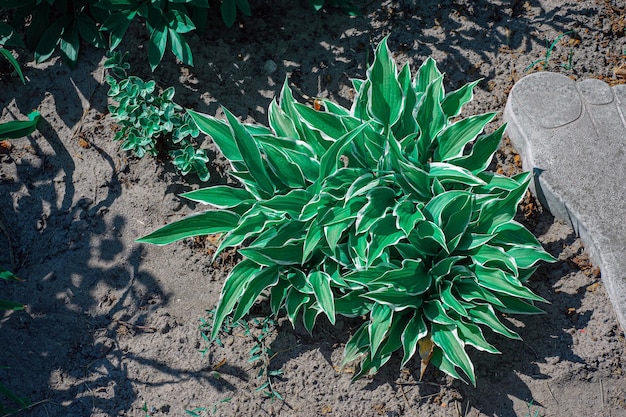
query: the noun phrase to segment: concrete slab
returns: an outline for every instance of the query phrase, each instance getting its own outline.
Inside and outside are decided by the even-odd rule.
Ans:
[[[508,124],[507,130],[513,145],[519,151],[525,169],[533,169],[534,183],[530,186],[542,203],[554,216],[570,223],[589,251],[594,264],[600,267],[604,283],[623,330],[626,330],[626,87],[620,84],[612,88],[600,80],[592,79],[576,82],[561,74],[542,72],[523,77],[512,89],[503,115]]]

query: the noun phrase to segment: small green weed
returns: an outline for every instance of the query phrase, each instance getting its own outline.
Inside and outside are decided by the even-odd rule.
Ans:
[[[209,411],[209,408],[203,407],[199,407],[192,410],[185,410],[185,412],[189,415],[193,417],[202,417],[203,415],[207,415]],[[211,408],[211,412],[212,414],[216,414],[219,404],[227,403],[231,401],[233,397],[228,397],[223,399],[222,399],[215,403]]]
[[[241,329],[244,336],[253,338],[255,342],[254,346],[248,351],[249,358],[247,362],[253,364],[257,364],[259,367],[256,378],[261,381],[261,385],[255,389],[257,392],[261,392],[267,397],[273,399],[283,400],[282,395],[274,389],[273,382],[273,378],[280,376],[284,373],[281,369],[275,370],[270,369],[270,363],[275,353],[269,346],[267,339],[275,333],[278,323],[273,319],[269,317],[260,318],[254,318],[249,322],[242,319],[234,321],[229,317],[222,324],[218,335],[212,342],[219,346],[224,347],[219,335],[232,335],[235,329]],[[200,318],[201,323],[199,327],[203,340],[210,345],[200,351],[204,357],[207,354],[210,348],[211,341],[209,336],[211,333],[216,310],[207,310],[207,320]],[[221,378],[217,368],[213,373],[214,377]],[[253,334],[252,328],[259,329],[258,334]]]
[[[525,69],[526,72],[538,65],[540,65],[542,70],[546,70],[548,67],[550,58],[555,47],[556,47],[563,37],[576,33],[573,31],[569,31],[559,35],[550,45],[546,38],[546,44],[547,48],[545,56],[543,58],[536,60],[527,66]],[[568,63],[561,63],[560,66],[566,70],[570,71],[573,67],[573,50],[570,50],[568,56]]]
[[[121,149],[134,152],[141,159],[146,153],[157,156],[157,142],[162,139],[171,149],[169,154],[178,170],[184,175],[195,172],[202,181],[206,181],[211,177],[207,165],[209,159],[205,150],[198,147],[194,140],[200,133],[195,123],[182,107],[173,101],[174,87],[169,87],[159,94],[155,93],[157,83],[152,80],[147,82],[136,76],[126,76],[129,65],[127,60],[128,54],[117,51],[110,54],[103,67],[111,72],[106,78],[110,88],[108,94],[117,104],[109,106],[109,112],[122,128],[114,135],[114,140],[122,140]]]
[[[533,412],[532,406],[533,408],[533,400],[530,400],[527,404],[528,411],[526,415],[523,417],[540,417],[540,410],[536,409]]]

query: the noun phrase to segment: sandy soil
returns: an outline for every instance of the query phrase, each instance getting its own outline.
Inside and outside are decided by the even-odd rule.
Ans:
[[[23,87],[15,77],[1,76],[0,121],[19,119],[36,107],[45,119],[33,136],[15,141],[9,153],[0,155],[0,265],[11,268],[26,282],[0,286],[1,297],[27,302],[27,310],[4,315],[0,321],[2,347],[0,380],[36,404],[19,416],[183,416],[188,409],[199,415],[238,416],[626,416],[626,345],[598,272],[589,262],[584,248],[568,226],[558,223],[529,197],[518,214],[560,262],[540,269],[529,285],[549,302],[545,315],[509,318],[525,342],[490,337],[503,354],[496,356],[473,351],[478,377],[477,389],[452,380],[431,368],[420,382],[418,363],[399,370],[400,358],[394,358],[376,377],[351,383],[350,369],[339,370],[343,346],[359,320],[338,320],[336,328],[323,322],[312,335],[281,320],[264,328],[250,316],[248,333],[241,326],[222,338],[223,346],[207,346],[197,326],[218,300],[222,281],[237,260],[231,253],[209,264],[210,240],[198,239],[157,247],[133,243],[136,238],[197,209],[176,195],[201,186],[198,180],[180,177],[167,159],[137,159],[123,152],[112,140],[114,125],[106,111],[108,87],[103,82],[102,51],[85,49],[78,66],[72,71],[57,58],[43,65],[32,65],[32,56],[21,50],[20,59],[30,83]],[[433,56],[447,75],[446,86],[450,91],[471,80],[483,78],[465,115],[503,110],[508,91],[519,78],[535,70],[559,71],[577,79],[593,77],[619,83],[626,45],[623,0],[397,1],[368,1],[362,16],[352,17],[333,9],[313,15],[300,0],[252,0],[253,14],[226,30],[216,16],[205,34],[189,37],[196,63],[194,68],[177,65],[170,53],[153,75],[147,70],[144,30],[138,30],[120,46],[133,52],[131,66],[136,75],[157,80],[161,87],[175,86],[178,103],[214,115],[222,104],[243,120],[265,124],[267,105],[278,93],[286,75],[307,95],[326,97],[347,106],[352,95],[349,77],[363,77],[374,46],[387,34],[398,63],[410,62],[414,70],[427,56]],[[492,167],[508,174],[518,170],[520,161],[505,141]],[[273,388],[284,400],[272,399],[255,390],[266,381],[257,377],[261,365],[284,372],[271,380]],[[211,183],[226,183],[224,162],[208,139],[204,143],[213,159]],[[247,362],[259,335],[267,336],[262,345],[276,353],[267,364]],[[562,33],[573,31],[556,44],[546,65],[532,63],[545,57],[548,46]],[[263,67],[269,59],[279,66],[271,75]],[[254,313],[260,318],[268,308],[260,302]]]

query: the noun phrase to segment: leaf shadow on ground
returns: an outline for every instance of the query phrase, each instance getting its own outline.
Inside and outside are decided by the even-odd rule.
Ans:
[[[33,401],[47,401],[30,411],[32,415],[46,415],[49,408],[53,414],[61,409],[72,410],[67,415],[89,415],[98,410],[111,413],[126,410],[136,399],[132,379],[126,373],[121,353],[105,334],[119,334],[142,324],[156,307],[168,303],[168,295],[163,293],[155,277],[142,271],[143,247],[128,245],[122,238],[128,227],[128,218],[107,215],[109,208],[122,195],[122,187],[114,158],[92,142],[90,151],[99,153],[102,163],[92,167],[77,163],[81,158],[69,143],[69,130],[61,133],[55,131],[44,117],[36,135],[15,142],[18,149],[14,159],[5,159],[2,168],[6,172],[0,185],[0,194],[14,197],[1,199],[0,207],[3,223],[12,234],[0,237],[4,248],[0,260],[3,265],[11,265],[24,282],[3,289],[12,291],[12,298],[28,304],[26,310],[5,315],[0,326],[4,339],[13,341],[4,346],[3,363],[10,370],[3,370],[2,380],[10,386],[18,379],[22,381],[20,395],[29,397]],[[75,182],[85,175],[100,177],[94,184],[91,196],[77,195]],[[95,289],[108,288],[103,299],[94,298]],[[73,112],[71,120],[77,124],[81,112]],[[67,389],[56,389],[62,381],[69,382]],[[60,134],[68,136],[61,141]]]

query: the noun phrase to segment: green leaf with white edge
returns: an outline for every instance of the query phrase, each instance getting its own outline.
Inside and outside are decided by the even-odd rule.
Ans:
[[[361,296],[371,300],[379,304],[388,306],[390,308],[395,312],[399,312],[411,308],[418,309],[422,303],[422,298],[407,294],[392,286],[384,286],[364,294]]]
[[[433,58],[429,57],[422,64],[418,70],[413,83],[413,87],[417,93],[423,93],[427,91],[432,82],[438,79],[443,77],[443,74],[439,71],[437,67],[436,62]],[[440,101],[443,96],[443,90],[440,91],[440,96],[435,97]]]
[[[282,246],[276,247],[250,248],[252,247],[239,249],[239,253],[261,265],[267,266],[278,265],[299,265],[302,257],[303,250],[303,241],[291,242]]]
[[[253,138],[244,127],[231,112],[224,108],[223,109],[232,130],[232,135],[242,156],[244,162],[248,168],[251,175],[257,183],[260,190],[267,196],[273,195],[276,190],[275,186],[270,179],[265,168],[260,151]]]
[[[334,140],[338,140],[348,132],[348,131],[341,121],[341,117],[334,114],[320,111],[318,111],[308,106],[298,103],[294,103],[295,108],[299,115],[302,122],[307,124],[312,129],[319,131],[326,138]]]
[[[466,84],[460,88],[445,95],[442,101],[441,105],[444,112],[449,119],[459,115],[463,106],[472,100],[473,96],[473,91],[476,86],[483,79],[479,79],[470,83]]]
[[[433,300],[429,300],[423,304],[423,309],[424,315],[431,323],[436,324],[453,326],[456,322],[456,320],[450,317],[447,312],[446,309],[440,300],[437,299]]]
[[[368,332],[369,328],[368,323],[364,322],[352,336],[345,345],[343,354],[342,367],[358,359],[363,356],[368,352],[369,336]]]
[[[331,280],[329,275],[320,271],[314,271],[307,276],[307,279],[313,289],[316,298],[319,305],[328,318],[331,324],[335,325],[335,308],[332,289],[330,284]]]
[[[367,194],[367,203],[358,211],[356,223],[356,233],[358,234],[366,232],[375,224],[382,219],[395,204],[395,199],[396,191],[388,187],[380,186],[370,190]]]
[[[497,317],[491,305],[478,304],[473,308],[468,310],[470,316],[469,320],[476,324],[481,324],[489,328],[493,331],[511,339],[522,340],[520,336],[515,332],[512,331],[502,324]]]
[[[293,121],[282,111],[275,99],[271,103],[268,112],[268,117],[270,126],[276,135],[280,137],[287,137],[296,139],[300,138]]]
[[[296,188],[291,190],[286,194],[278,194],[267,200],[257,202],[259,206],[273,210],[277,212],[283,212],[290,215],[293,218],[298,218],[301,220],[310,220],[308,219],[302,219],[300,215],[308,203],[310,203],[312,197],[308,190],[300,189]]]
[[[533,234],[521,224],[514,220],[497,226],[493,231],[493,244],[500,246],[526,246],[530,247],[541,248],[541,244]]]
[[[447,306],[451,310],[452,310],[461,316],[467,316],[467,311],[461,302],[456,298],[452,292],[452,288],[453,284],[451,281],[444,281],[442,284],[442,288],[440,295],[443,304]]]
[[[392,322],[394,313],[392,309],[385,305],[375,303],[370,314],[370,321],[368,326],[368,330],[370,350],[372,356],[376,355],[380,347],[382,342],[387,335]]]
[[[428,166],[429,175],[438,179],[443,184],[452,182],[462,184],[468,186],[476,186],[483,185],[486,183],[471,172],[463,168],[444,162],[431,162]]]
[[[362,298],[364,291],[350,291],[344,296],[335,298],[334,301],[335,309],[336,313],[346,317],[357,317],[365,315],[371,310],[373,303],[366,299]]]
[[[501,270],[496,268],[489,268],[478,265],[474,265],[474,271],[479,285],[489,290],[515,297],[523,299],[547,303],[547,300],[533,293],[527,288],[517,282],[515,278],[509,276]]]
[[[251,238],[259,234],[268,228],[281,222],[281,220],[262,212],[257,209],[253,208],[241,217],[235,227],[231,228],[221,242],[216,252],[215,256],[228,247],[232,247],[237,246],[244,242],[245,239]]]
[[[445,126],[447,122],[447,118],[442,109],[439,98],[443,93],[443,75],[431,81],[419,102],[417,108],[416,120],[420,129],[420,135],[417,144],[417,151],[420,163],[425,164],[432,156],[432,148],[436,137]]]
[[[258,297],[269,287],[275,286],[279,280],[279,267],[275,266],[271,266],[262,269],[256,274],[248,280],[244,290],[239,297],[237,306],[232,319],[234,323],[241,319],[244,315],[248,313],[250,309]]]
[[[367,234],[358,234],[350,233],[348,236],[348,245],[354,266],[358,269],[367,268],[367,253],[368,247],[370,243]]]
[[[479,217],[477,222],[473,229],[474,232],[483,233],[490,233],[502,224],[511,221],[515,217],[517,210],[517,206],[525,194],[529,183],[522,183],[516,190],[509,192],[507,196],[503,198],[492,199],[488,201],[480,207]]]
[[[491,133],[479,136],[474,143],[469,154],[448,160],[448,162],[468,170],[475,174],[477,174],[485,170],[491,162],[494,155],[498,148],[507,125],[501,125],[498,129]]]
[[[461,380],[466,383],[467,382],[457,371],[455,366],[445,355],[442,349],[437,346],[435,346],[432,352],[429,363],[433,365],[443,372],[456,379]]]
[[[158,245],[163,245],[171,243],[175,241],[190,237],[228,232],[236,227],[240,218],[237,214],[226,210],[211,210],[200,213],[190,215],[181,220],[167,225],[141,238],[137,239],[137,242],[146,243],[150,243]]]
[[[504,251],[504,249],[498,246],[493,246],[489,244],[485,244],[472,251],[471,257],[475,264],[479,266],[490,267],[496,266],[500,269],[508,270],[512,274],[517,274],[518,266],[515,259]]]
[[[402,198],[398,200],[393,208],[393,214],[396,218],[396,227],[404,232],[407,237],[415,227],[417,223],[425,219],[425,216],[418,206],[407,198]]]
[[[404,104],[399,118],[392,128],[393,133],[395,137],[401,139],[413,134],[417,133],[419,129],[416,121],[413,115],[413,112],[417,104],[417,95],[412,85],[410,66],[406,63],[402,68],[398,76],[398,80],[402,93]]]
[[[426,220],[419,222],[417,226],[408,237],[409,241],[421,252],[431,255],[437,255],[442,250],[449,254],[446,242],[446,238],[444,233],[439,226],[432,222]]]
[[[285,304],[287,315],[290,321],[294,327],[299,313],[303,306],[307,304],[310,301],[311,297],[307,295],[303,294],[295,289],[296,288],[291,288],[287,296]]]
[[[487,113],[480,115],[472,116],[468,117],[446,127],[437,137],[438,146],[434,154],[434,159],[438,161],[445,161],[462,156],[466,145],[475,141],[486,125],[493,120],[497,113]]]
[[[493,293],[479,286],[473,278],[472,280],[466,279],[456,281],[453,289],[456,294],[457,299],[470,303],[475,304],[486,302],[498,307],[506,307],[501,300]]]
[[[396,225],[395,216],[389,215],[381,219],[376,222],[369,231],[370,235],[371,244],[368,250],[368,267],[372,265],[383,253],[388,247],[396,244],[406,237],[403,231],[396,229]]]
[[[288,269],[286,273],[286,278],[295,289],[303,294],[310,295],[314,295],[313,289],[307,279],[305,272],[299,269],[293,267]]]
[[[341,154],[345,149],[352,142],[356,136],[360,135],[363,130],[369,125],[363,124],[352,131],[345,134],[334,143],[322,157],[320,161],[320,175],[317,183],[327,178],[338,170],[338,165],[343,164],[340,159]]]
[[[305,305],[303,311],[303,323],[305,328],[310,335],[312,335],[313,328],[317,317],[320,313],[319,308],[316,302],[310,301],[309,304],[311,305]]]
[[[181,194],[180,196],[193,201],[213,206],[220,209],[231,208],[235,207],[241,204],[254,201],[254,197],[245,189],[223,185],[204,188]]]
[[[507,194],[500,191],[508,192],[512,192],[517,190],[524,185],[525,182],[530,179],[530,173],[524,173],[520,176],[518,175],[511,177],[502,176],[496,173],[488,172],[480,172],[477,176],[485,181],[485,185],[475,189],[478,194],[490,194],[504,196]]]
[[[464,348],[464,343],[460,338],[456,327],[433,324],[431,328],[431,338],[434,344],[440,347],[445,357],[453,364],[462,370],[469,378],[473,386],[476,386],[476,379],[474,371],[474,367]]]
[[[319,249],[318,243],[323,239],[323,235],[322,229],[317,222],[313,222],[307,231],[304,242],[303,247],[303,255],[301,260],[301,264],[304,264],[309,261],[311,256],[315,251]]]
[[[479,326],[470,323],[466,323],[458,320],[456,323],[457,330],[460,337],[466,345],[469,345],[479,350],[494,354],[501,354],[499,350],[489,343],[485,339],[482,331]]]
[[[466,230],[470,222],[472,214],[472,198],[470,193],[465,191],[448,191],[434,197],[424,208],[424,213],[428,214],[430,219],[442,229],[446,238],[446,246],[450,252],[455,249]]]
[[[278,283],[270,288],[270,304],[271,310],[273,315],[277,316],[281,308],[284,304],[286,297],[291,286],[289,281],[285,279],[280,279]]]
[[[399,160],[398,162],[400,173],[400,175],[396,174],[396,178],[398,182],[407,194],[413,193],[420,201],[426,201],[433,196],[430,191],[430,180],[428,172],[410,163]]]
[[[391,57],[387,42],[388,37],[385,37],[377,47],[373,64],[367,71],[367,76],[371,83],[371,88],[367,91],[368,97],[368,103],[367,110],[369,114],[383,126],[387,129],[397,122],[402,112],[404,100],[401,87],[397,79],[397,70],[396,65]]]
[[[416,311],[407,324],[401,336],[403,351],[404,352],[401,367],[404,367],[407,363],[415,354],[418,348],[418,341],[427,336],[428,330],[422,316],[420,310]]]
[[[265,161],[276,176],[284,183],[287,188],[304,188],[307,184],[306,179],[299,165],[289,158],[286,152],[283,151],[279,148],[272,145],[266,144],[263,148],[266,157]]]
[[[186,111],[190,115],[200,131],[211,137],[222,153],[230,161],[241,161],[243,158],[231,131],[227,123],[210,116],[190,110]]]
[[[431,287],[431,279],[422,260],[418,259],[414,260],[410,259],[404,259],[402,263],[401,267],[387,271],[379,277],[372,280],[368,283],[368,287],[375,285],[386,285],[391,286],[397,291],[410,296],[417,296],[426,292]]]
[[[376,354],[370,353],[361,363],[359,372],[354,375],[352,379],[354,380],[364,375],[371,375],[376,373],[391,357],[393,352],[397,350],[402,346],[401,341],[401,335],[409,319],[408,314],[398,314],[395,315],[387,336],[378,352]]]
[[[303,236],[308,227],[308,222],[296,220],[286,220],[275,227],[267,229],[257,236],[253,243],[248,246],[250,248],[278,247],[290,243],[298,242],[303,240],[302,236]]]
[[[518,268],[523,269],[527,269],[535,266],[538,262],[542,261],[551,263],[557,261],[554,257],[548,253],[540,246],[520,245],[521,246],[514,246],[506,250],[507,254],[515,259]]]
[[[368,80],[352,80],[354,86],[357,93],[354,100],[352,105],[350,111],[351,116],[357,119],[362,120],[369,120],[369,116],[367,112],[368,98],[368,91],[371,87],[371,81],[367,79]]]
[[[545,314],[545,312],[531,303],[524,302],[518,298],[514,297],[509,297],[502,294],[497,294],[498,299],[504,304],[504,307],[500,306],[495,306],[494,308],[499,311],[506,314]]]
[[[369,191],[376,187],[380,185],[380,179],[374,176],[374,174],[370,172],[365,172],[349,185],[345,195],[345,200],[350,200],[351,198],[365,194]]]
[[[318,98],[318,100],[326,110],[326,112],[339,116],[351,116],[350,111],[342,106],[331,101],[323,98]]]
[[[227,278],[222,289],[220,299],[215,312],[213,326],[211,332],[211,341],[215,340],[226,318],[233,310],[235,306],[239,301],[249,281],[259,274],[263,271],[262,267],[252,261],[244,259],[235,266]]]

